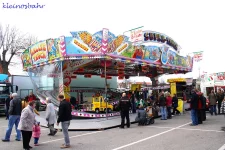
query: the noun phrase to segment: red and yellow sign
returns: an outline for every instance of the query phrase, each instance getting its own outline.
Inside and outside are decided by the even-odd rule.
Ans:
[[[74,43],[76,45],[83,50],[87,52],[89,49],[88,47],[81,43],[77,40],[75,38]]]
[[[36,64],[44,62],[48,60],[47,44],[46,41],[41,41],[43,42],[40,42],[32,46],[31,45],[30,52],[33,64]]]

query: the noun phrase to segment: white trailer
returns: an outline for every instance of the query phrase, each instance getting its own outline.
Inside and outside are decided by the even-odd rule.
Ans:
[[[30,94],[30,92],[33,92],[36,96],[36,90],[35,90],[32,82],[29,76],[21,75],[13,75],[9,77],[9,80],[12,85],[17,85],[18,87],[18,92],[17,94],[22,98],[24,98]]]

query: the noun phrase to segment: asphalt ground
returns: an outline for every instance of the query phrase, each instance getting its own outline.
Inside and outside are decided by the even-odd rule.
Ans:
[[[225,126],[225,119],[223,115],[213,116],[207,113],[207,119],[202,125],[194,126],[195,127],[188,125],[191,123],[190,118],[190,112],[186,112],[184,115],[176,116],[169,120],[164,120],[156,119],[155,124],[147,126],[137,126],[137,124],[132,124],[131,128],[127,128],[123,129],[117,128],[101,131],[71,131],[69,132],[71,143],[71,150],[139,150],[147,150],[151,149],[156,150],[219,150],[217,149],[223,150],[222,146],[225,144],[225,133],[220,129]],[[58,132],[54,137],[48,136],[48,128],[41,128],[41,135],[39,143],[40,145],[36,147],[33,144],[33,138],[31,141],[30,145],[33,146],[33,150],[58,150],[63,142],[63,136],[62,132]],[[22,150],[22,142],[15,141],[15,130],[13,129],[11,138],[11,142],[0,142],[0,150]],[[4,137],[7,126],[7,121],[4,117],[0,117],[0,133],[1,137]]]

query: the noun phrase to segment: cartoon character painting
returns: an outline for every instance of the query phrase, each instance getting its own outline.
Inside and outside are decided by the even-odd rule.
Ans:
[[[25,53],[22,57],[22,59],[24,67],[28,67],[31,66],[32,62],[31,64],[31,59],[28,53]]]
[[[56,58],[60,57],[59,46],[59,39],[50,39],[49,41],[48,39],[47,45],[48,43],[48,48],[49,58],[50,60],[54,60]]]
[[[50,56],[52,57],[56,57],[56,50],[57,50],[54,43],[54,40],[50,40],[48,44],[49,49],[48,50]]]
[[[169,54],[168,58],[169,56],[168,60],[170,64],[174,65],[174,57],[172,53],[169,53]]]
[[[157,51],[158,50],[154,49],[151,51],[150,58],[151,59],[156,59],[157,57]]]
[[[192,67],[193,65],[192,59],[191,56],[187,56],[186,61],[187,67]]]
[[[144,54],[141,46],[135,46],[134,49],[134,53],[132,58],[141,59],[142,59]]]

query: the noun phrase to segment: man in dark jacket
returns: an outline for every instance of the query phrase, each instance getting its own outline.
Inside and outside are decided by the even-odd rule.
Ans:
[[[135,94],[133,90],[131,95],[132,109],[132,113],[136,113],[136,107],[135,98]]]
[[[22,108],[22,104],[20,99],[18,98],[17,97],[17,93],[13,93],[12,96],[13,99],[10,101],[9,114],[9,118],[8,127],[6,133],[5,138],[2,139],[3,142],[9,142],[10,140],[11,132],[14,125],[15,124],[16,131],[17,135],[16,136],[16,140],[19,141],[21,140],[21,133],[19,129],[18,131],[18,126],[20,119]]]
[[[135,96],[138,101],[140,100],[140,97],[139,92],[137,87],[135,91]]]
[[[166,99],[164,95],[164,92],[161,92],[160,95],[159,100],[160,110],[161,116],[161,120],[167,120],[167,112],[166,103]]]
[[[72,96],[71,95],[70,102],[74,108],[75,110],[76,106],[76,98]]]
[[[198,96],[195,90],[192,91],[191,104],[191,116],[192,122],[191,126],[195,126],[198,125]]]
[[[9,113],[8,113],[10,105],[10,101],[14,98],[12,98],[12,92],[6,100],[5,103],[5,110],[6,120],[10,119],[9,118]]]
[[[119,128],[124,128],[125,121],[125,117],[126,119],[127,126],[129,129],[130,125],[129,112],[129,110],[131,107],[131,103],[129,99],[126,95],[126,93],[123,93],[122,96],[121,100],[119,102],[119,106],[121,113],[120,111],[121,117],[121,127]]]
[[[178,99],[176,94],[174,94],[174,96],[172,98],[172,103],[173,111],[172,115],[179,114],[181,113],[179,112],[181,111],[177,110],[178,106]]]
[[[220,114],[221,104],[224,98],[224,93],[220,90],[222,89],[219,89],[216,95],[217,100],[218,104],[218,114]]]
[[[71,114],[72,110],[70,102],[68,102],[64,99],[64,95],[60,95],[59,94],[58,99],[60,102],[58,113],[57,127],[61,121],[62,131],[64,136],[65,144],[62,145],[61,148],[70,148],[70,142],[69,138],[68,129],[70,124],[70,120],[72,120],[72,116]]]
[[[202,100],[203,104],[202,109],[202,114],[203,116],[202,117],[204,118],[202,118],[204,122],[206,119],[206,98],[202,93]]]
[[[198,91],[197,93],[198,97],[198,124],[202,124],[203,122],[203,98],[202,93]]]

